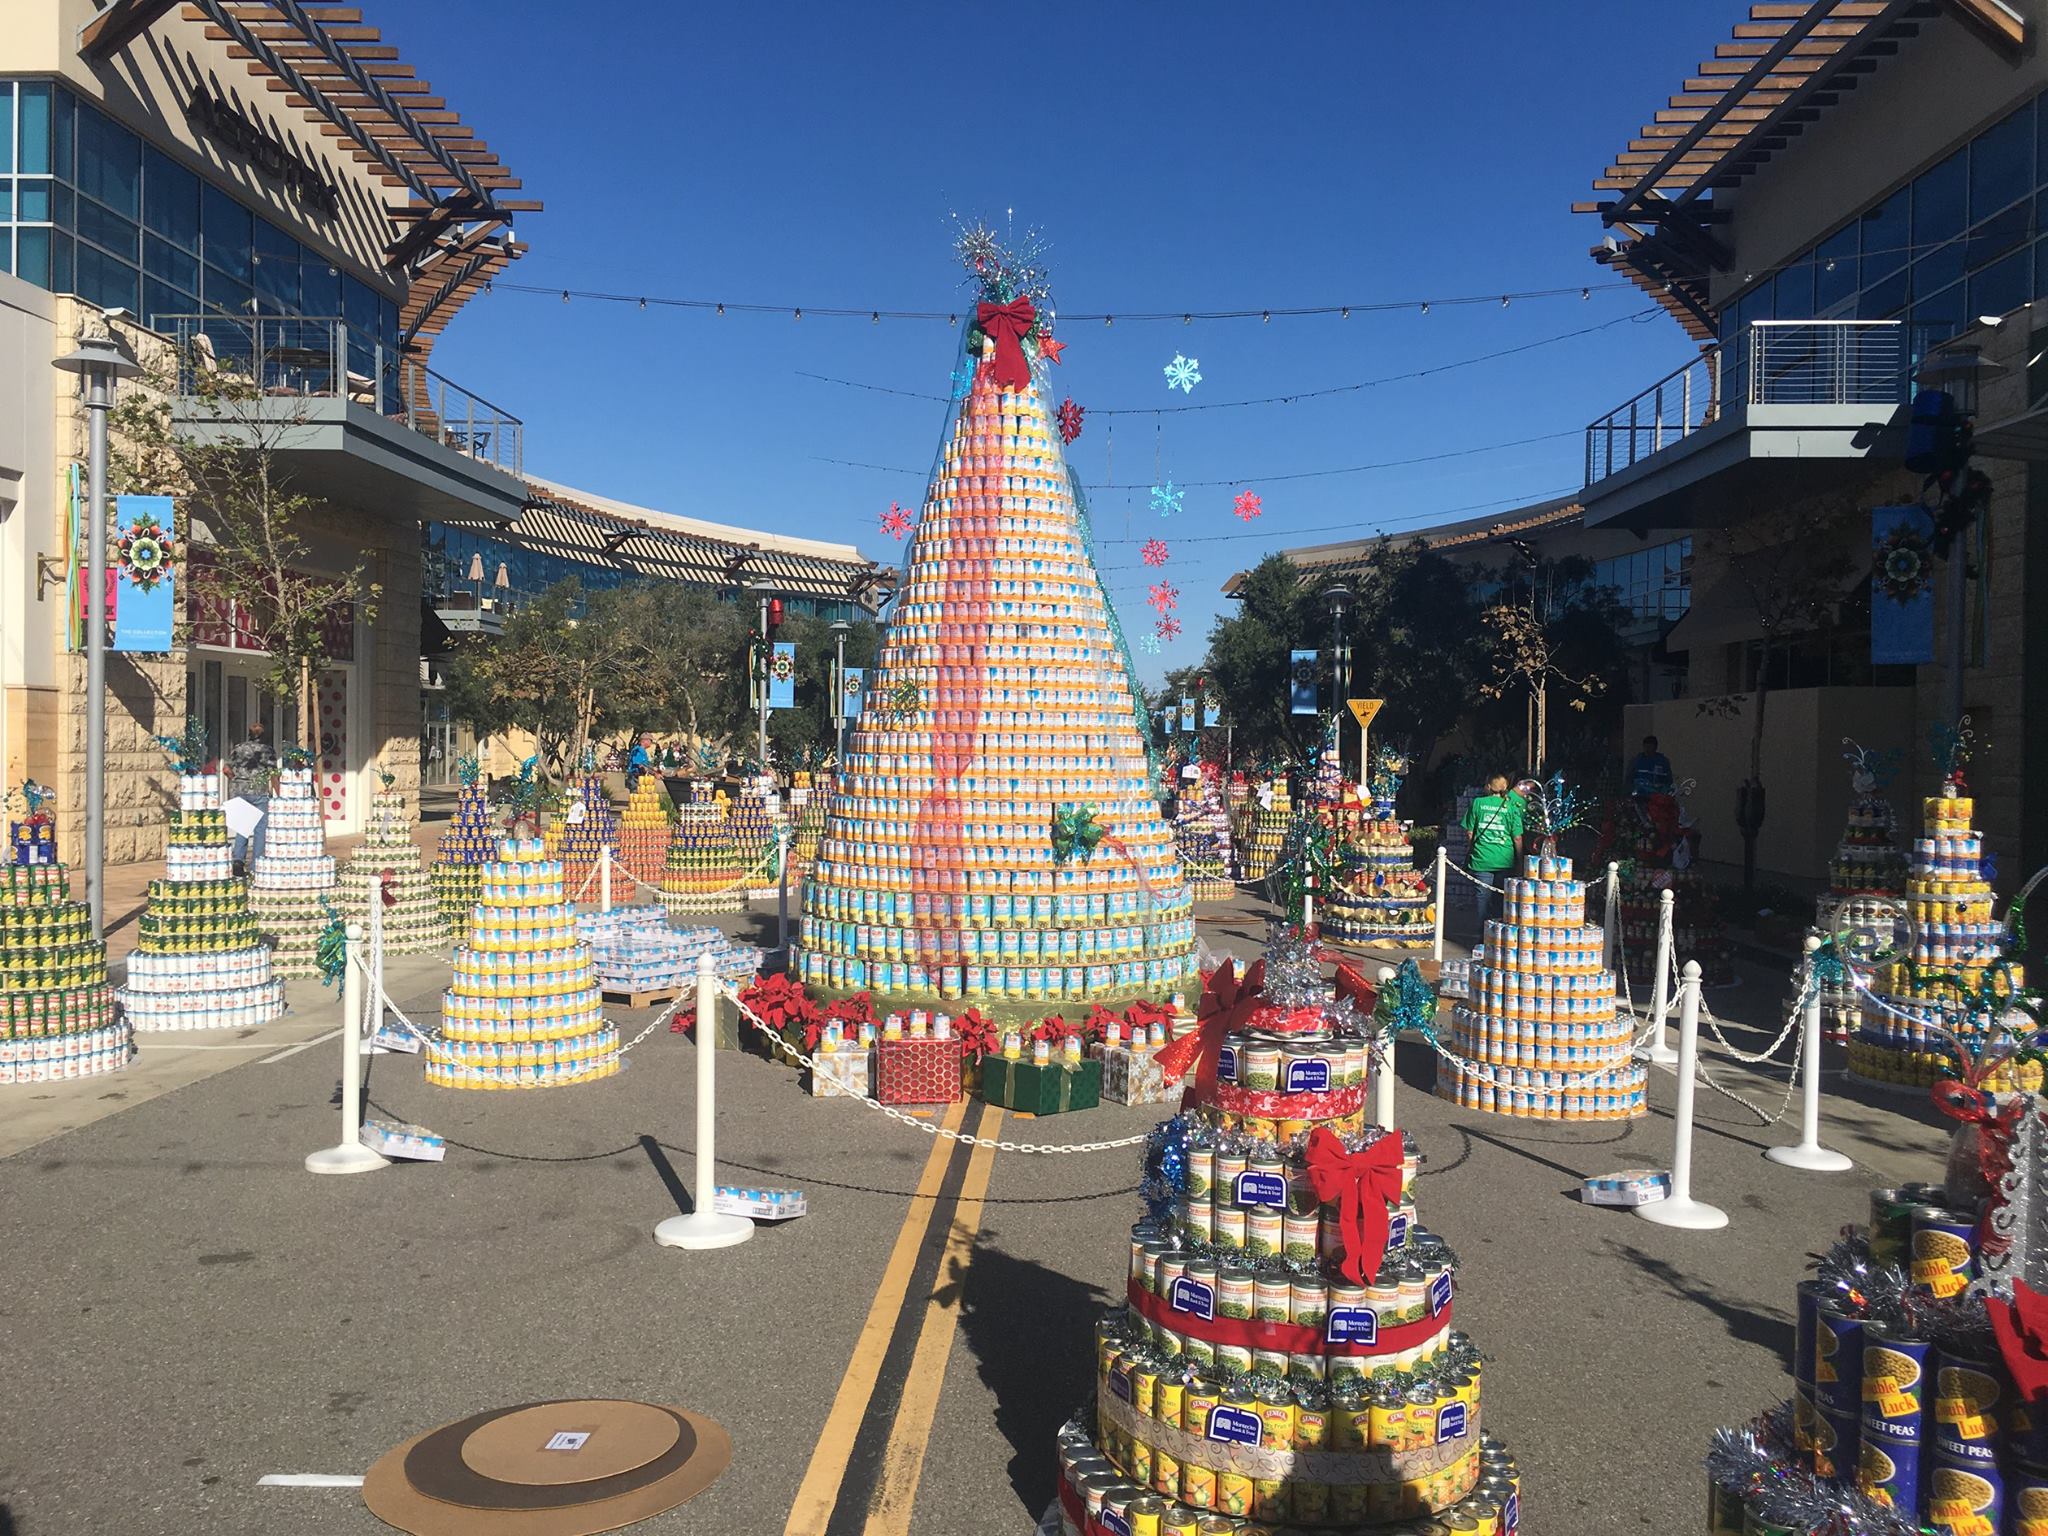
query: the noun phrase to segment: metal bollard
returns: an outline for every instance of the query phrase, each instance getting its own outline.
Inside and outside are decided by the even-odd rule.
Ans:
[[[361,924],[349,923],[346,928],[340,1037],[342,1054],[341,1100],[342,1133],[338,1145],[309,1154],[303,1161],[307,1171],[318,1174],[348,1174],[372,1171],[389,1165],[387,1159],[360,1141],[362,1091],[362,1022],[365,1011],[361,963],[364,932]]]
[[[1397,1041],[1391,1032],[1387,1036],[1383,1050],[1375,1050],[1371,1064],[1373,1092],[1374,1120],[1381,1129],[1390,1131],[1395,1128],[1394,1105],[1394,1067]],[[1397,975],[1393,968],[1383,966],[1378,974],[1379,984],[1384,987],[1392,983]]]
[[[1432,958],[1440,963],[1444,959],[1445,928],[1445,908],[1447,877],[1447,853],[1440,834],[1434,862],[1435,866],[1434,886],[1435,892]]]
[[[601,844],[599,859],[600,913],[609,913],[612,909],[612,846],[608,843]]]
[[[669,1217],[658,1224],[653,1235],[658,1244],[688,1249],[711,1249],[741,1244],[753,1235],[753,1223],[745,1218],[719,1214],[715,1209],[716,1180],[715,1171],[715,1061],[717,1045],[717,989],[712,955],[704,952],[697,960],[696,1020],[694,1033],[696,1102],[694,1208],[689,1214]]]
[[[1692,1230],[1720,1229],[1729,1223],[1725,1211],[1692,1198],[1690,1188],[1701,967],[1693,960],[1684,966],[1680,990],[1680,1033],[1671,1192],[1667,1199],[1634,1208],[1637,1216],[1656,1224]]]
[[[1668,887],[1659,892],[1659,913],[1652,988],[1651,1014],[1654,1030],[1648,1052],[1649,1061],[1659,1066],[1674,1067],[1679,1057],[1668,1041],[1667,1022],[1670,1006],[1670,978],[1673,946],[1675,893]]]
[[[1802,974],[1801,1072],[1803,1076],[1801,1140],[1794,1146],[1769,1148],[1765,1158],[1781,1165],[1817,1172],[1846,1172],[1854,1167],[1853,1161],[1844,1154],[1822,1147],[1818,1140],[1821,1047],[1822,1039],[1820,991],[1812,985],[1813,960],[1822,942],[1817,936],[1807,936]]]

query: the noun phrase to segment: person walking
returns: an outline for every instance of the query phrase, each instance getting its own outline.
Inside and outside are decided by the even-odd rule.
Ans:
[[[233,840],[232,860],[235,874],[243,875],[252,861],[262,853],[267,825],[267,809],[271,795],[271,784],[277,768],[277,759],[267,736],[266,726],[260,719],[250,723],[247,738],[232,749],[228,761],[228,791],[230,798],[241,798],[265,813],[250,835],[236,834]]]
[[[1486,781],[1483,794],[1474,798],[1461,824],[1470,835],[1470,869],[1481,885],[1475,892],[1478,932],[1483,937],[1484,925],[1493,912],[1502,879],[1513,870],[1524,831],[1524,800],[1511,790],[1506,776],[1497,774]]]
[[[1674,783],[1673,771],[1669,758],[1661,752],[1656,735],[1646,735],[1642,741],[1642,749],[1631,762],[1629,773],[1632,797],[1645,798],[1672,791]]]

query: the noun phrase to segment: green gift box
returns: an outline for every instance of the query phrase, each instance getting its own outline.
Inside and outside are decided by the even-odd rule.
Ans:
[[[1095,1107],[1100,1103],[1101,1063],[1093,1058],[1074,1065],[1041,1064],[993,1055],[983,1058],[981,1092],[987,1102],[1015,1111],[1041,1116]]]

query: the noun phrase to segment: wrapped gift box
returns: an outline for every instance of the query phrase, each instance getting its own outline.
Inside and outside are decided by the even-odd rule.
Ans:
[[[1170,1096],[1163,1071],[1156,1061],[1156,1048],[1135,1049],[1120,1045],[1105,1045],[1101,1053],[1101,1098],[1108,1102],[1130,1105],[1165,1102]],[[1171,1093],[1178,1094],[1177,1084]]]
[[[816,1064],[808,1090],[814,1097],[869,1097],[873,1091],[873,1050],[843,1047],[833,1051],[817,1053],[814,1058]]]
[[[876,1098],[885,1104],[902,1105],[953,1103],[962,1097],[962,1044],[956,1039],[906,1038],[881,1040],[876,1047]]]
[[[1101,1100],[1103,1065],[1100,1060],[1089,1060],[1076,1064],[1044,1064],[989,1055],[983,1062],[982,1094],[989,1103],[1016,1111],[1042,1116],[1095,1107]]]

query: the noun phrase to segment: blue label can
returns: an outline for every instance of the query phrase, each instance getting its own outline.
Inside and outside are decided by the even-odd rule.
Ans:
[[[1876,1439],[1865,1435],[1859,1453],[1857,1482],[1864,1494],[1909,1516],[1915,1516],[1920,1504],[1921,1476],[1921,1448],[1918,1443]]]
[[[1932,1342],[1869,1325],[1864,1330],[1861,1393],[1865,1440],[1876,1437],[1890,1443],[1921,1444],[1927,1428],[1933,1351]]]
[[[1936,1456],[1927,1473],[1927,1515],[1929,1524],[1958,1536],[1968,1533],[1997,1533],[2004,1530],[2005,1482],[1996,1463],[1974,1463],[1966,1467],[1954,1466]]]
[[[1962,1466],[1990,1465],[1996,1462],[2002,1426],[2008,1417],[2008,1391],[2002,1359],[1976,1359],[1942,1352],[1937,1356],[1935,1368],[1933,1427],[1934,1450],[1946,1463]]]
[[[1853,1413],[1842,1414],[1822,1409],[1815,1417],[1813,1428],[1812,1464],[1817,1474],[1824,1478],[1845,1479],[1853,1476],[1858,1465],[1861,1425],[1859,1414]]]
[[[1817,1408],[1824,1414],[1860,1416],[1864,1321],[1824,1302],[1818,1310],[1815,1343],[1814,1395]]]

